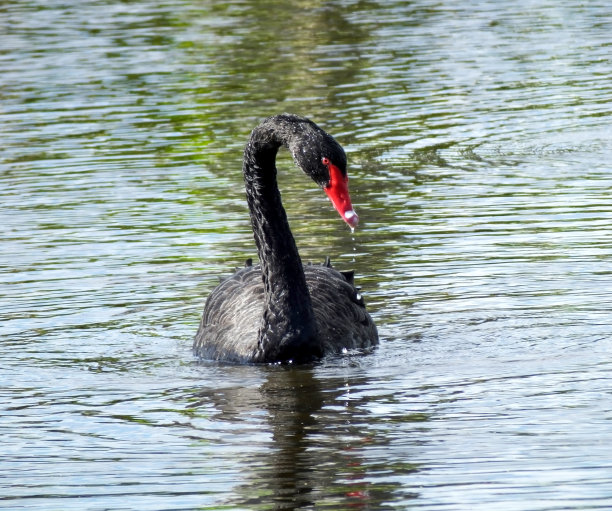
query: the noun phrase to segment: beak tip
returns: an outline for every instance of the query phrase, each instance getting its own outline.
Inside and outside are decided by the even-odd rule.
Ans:
[[[343,218],[348,225],[353,228],[357,226],[359,222],[359,218],[356,212],[352,209],[345,211],[343,215]]]

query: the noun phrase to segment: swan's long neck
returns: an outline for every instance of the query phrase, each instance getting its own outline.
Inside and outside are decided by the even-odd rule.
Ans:
[[[243,168],[248,206],[262,271],[265,293],[265,304],[262,323],[260,327],[258,351],[255,356],[256,361],[286,360],[300,358],[311,358],[320,356],[318,342],[316,338],[316,324],[311,301],[296,244],[291,232],[276,180],[275,157],[280,146],[290,144],[285,132],[270,126],[260,126],[254,130],[245,150]]]

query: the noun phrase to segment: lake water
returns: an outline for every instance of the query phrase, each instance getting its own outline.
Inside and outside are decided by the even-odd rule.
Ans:
[[[0,457],[0,508],[54,510],[326,509],[531,510],[612,509],[612,36],[612,12],[607,2],[541,1],[414,2],[205,0],[201,2],[8,0],[0,5]],[[205,299],[220,278],[255,254],[241,181],[241,152],[249,132],[263,117],[285,111],[310,116],[347,148],[352,197],[363,222],[353,236],[323,196],[283,155],[279,163],[283,197],[303,260],[322,261],[327,254],[339,269],[353,268],[381,335],[381,345],[373,354],[327,359],[312,367],[230,366],[197,361],[190,349]]]

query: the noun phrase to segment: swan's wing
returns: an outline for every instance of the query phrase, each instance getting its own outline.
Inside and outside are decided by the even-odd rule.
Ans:
[[[365,305],[360,293],[352,284],[352,272],[345,275],[325,265],[323,266],[305,266],[305,274],[312,301],[318,328],[319,334],[324,343],[326,352],[339,353],[343,349],[368,348],[378,344],[378,335],[377,330],[372,319],[366,310]]]
[[[212,292],[206,302],[201,322],[194,341],[194,349],[198,356],[207,359],[242,362],[251,360],[256,350],[264,303],[264,291],[260,266],[247,266],[220,283]]]

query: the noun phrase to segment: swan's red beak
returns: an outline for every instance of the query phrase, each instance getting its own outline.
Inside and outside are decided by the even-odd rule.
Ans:
[[[342,174],[340,169],[330,162],[328,166],[330,177],[330,181],[324,190],[335,208],[343,219],[351,228],[355,228],[359,222],[359,218],[357,214],[354,210],[351,201],[348,188],[348,176]]]

